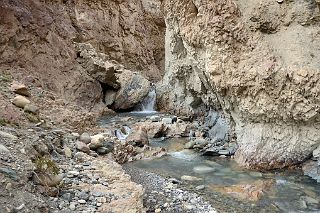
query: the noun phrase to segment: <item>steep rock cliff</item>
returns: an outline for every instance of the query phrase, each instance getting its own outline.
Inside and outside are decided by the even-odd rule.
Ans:
[[[320,54],[319,2],[312,0],[286,1],[256,1],[232,0],[220,1],[198,0],[164,0],[162,4],[167,25],[166,36],[166,73],[162,83],[157,87],[160,94],[159,105],[186,114],[200,114],[208,107],[221,112],[226,116],[230,116],[230,120],[235,126],[239,148],[236,154],[236,161],[245,166],[264,169],[279,168],[298,163],[307,159],[320,142],[320,117],[319,113],[320,99]],[[170,85],[165,87],[160,85]]]
[[[15,78],[25,83],[43,87],[62,95],[65,99],[90,109],[103,106],[102,102],[103,96],[103,89],[100,82],[91,75],[77,60],[79,56],[77,49],[78,43],[87,43],[93,46],[97,52],[104,54],[106,60],[120,64],[132,71],[139,72],[151,81],[158,81],[162,76],[164,64],[164,33],[165,25],[160,10],[160,2],[156,0],[152,1],[139,0],[127,1],[114,0],[110,1],[96,0],[82,0],[78,1],[68,0],[56,0],[52,1],[40,0],[5,0],[0,2],[0,72],[10,74]]]

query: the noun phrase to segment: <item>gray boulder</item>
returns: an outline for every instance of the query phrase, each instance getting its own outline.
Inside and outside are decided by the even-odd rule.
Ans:
[[[148,95],[150,88],[150,82],[145,78],[139,74],[131,72],[132,71],[127,70],[123,70],[121,73],[117,74],[118,78],[118,80],[120,83],[120,89],[117,93],[115,99],[113,107],[115,109],[128,109],[132,108],[140,102]]]

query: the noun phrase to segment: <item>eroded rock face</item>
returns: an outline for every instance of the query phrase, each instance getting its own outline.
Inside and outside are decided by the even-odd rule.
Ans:
[[[221,112],[231,120],[235,127],[239,149],[236,154],[236,159],[240,164],[250,167],[265,169],[279,168],[305,161],[320,142],[320,118],[319,113],[320,95],[320,57],[317,53],[320,47],[319,9],[315,1],[284,1],[281,5],[276,1],[251,1],[238,0],[217,1],[163,0],[163,6],[167,25],[166,40],[166,74],[162,83],[167,87],[159,86],[160,98],[159,105],[172,110],[186,114],[201,114],[207,105]]]
[[[115,62],[122,65],[126,68],[140,73],[150,80],[155,81],[159,80],[163,74],[164,60],[164,22],[160,9],[160,1],[156,0],[148,1],[137,0],[131,1],[94,1],[90,0],[70,1],[54,1],[46,2],[38,0],[23,1],[19,0],[5,0],[0,2],[0,70],[11,74],[14,78],[27,86],[32,85],[56,92],[70,102],[76,102],[79,106],[91,109],[102,103],[103,97],[101,83],[114,83],[109,78],[112,74],[114,67],[108,64],[103,64],[96,58],[84,61],[79,61],[89,55],[79,54],[78,50],[79,44],[88,45],[97,53],[104,56],[105,61]],[[108,75],[101,75],[106,71]]]

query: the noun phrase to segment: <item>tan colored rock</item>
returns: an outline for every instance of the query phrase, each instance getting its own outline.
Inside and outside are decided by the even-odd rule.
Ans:
[[[24,111],[29,113],[38,114],[39,112],[39,108],[36,106],[32,104],[28,104],[24,106]]]
[[[167,135],[168,128],[165,124],[158,122],[147,122],[139,124],[141,125],[146,129],[149,138],[157,138],[162,137]]]
[[[150,144],[149,143],[148,134],[146,129],[142,126],[137,127],[133,128],[129,136],[125,139],[129,144],[133,144],[138,146],[142,146]]]
[[[23,84],[21,84],[17,82],[13,82],[11,85],[10,90],[15,93],[21,95],[29,97],[30,95],[30,93],[27,87]]]
[[[108,106],[112,105],[114,103],[116,96],[116,91],[111,90],[107,90],[105,94],[104,101],[105,99],[105,104]]]
[[[318,33],[319,22],[306,23],[316,15],[316,4],[293,1],[281,5],[274,1],[233,0],[219,1],[164,0],[163,5],[167,27],[166,36],[166,73],[164,78],[157,88],[160,108],[177,113],[202,115],[207,107],[221,109],[221,114],[233,121],[239,146],[235,158],[242,166],[266,169],[280,168],[303,162],[311,153],[320,140],[319,110],[320,100],[319,96],[320,88],[320,56],[318,52],[320,45]]]
[[[102,134],[97,134],[99,135],[95,135],[91,137],[91,141],[88,145],[91,150],[96,150],[101,147],[103,146],[103,145],[102,141],[103,142],[105,138]]]
[[[80,141],[77,141],[76,144],[76,149],[77,149],[83,152],[88,154],[89,152],[90,154],[90,148],[84,143]]]
[[[18,107],[23,108],[28,104],[32,103],[28,100],[28,99],[23,96],[18,95],[18,96],[15,97],[12,101],[12,103]]]
[[[185,176],[181,176],[181,180],[190,181],[201,181],[202,179],[203,178],[199,178],[194,176],[183,175]]]
[[[64,153],[66,157],[71,158],[72,158],[72,152],[70,148],[69,147],[65,147],[64,149]]]
[[[36,174],[34,174],[33,178],[34,182],[35,182],[44,186],[54,187],[60,184],[63,179],[63,175],[59,174],[59,175],[48,174],[38,173]]]

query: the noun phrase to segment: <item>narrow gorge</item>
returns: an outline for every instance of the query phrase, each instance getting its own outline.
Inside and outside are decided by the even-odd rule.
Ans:
[[[0,5],[0,179],[0,212],[198,212],[320,212],[320,65],[320,0],[174,0],[1,0]]]

